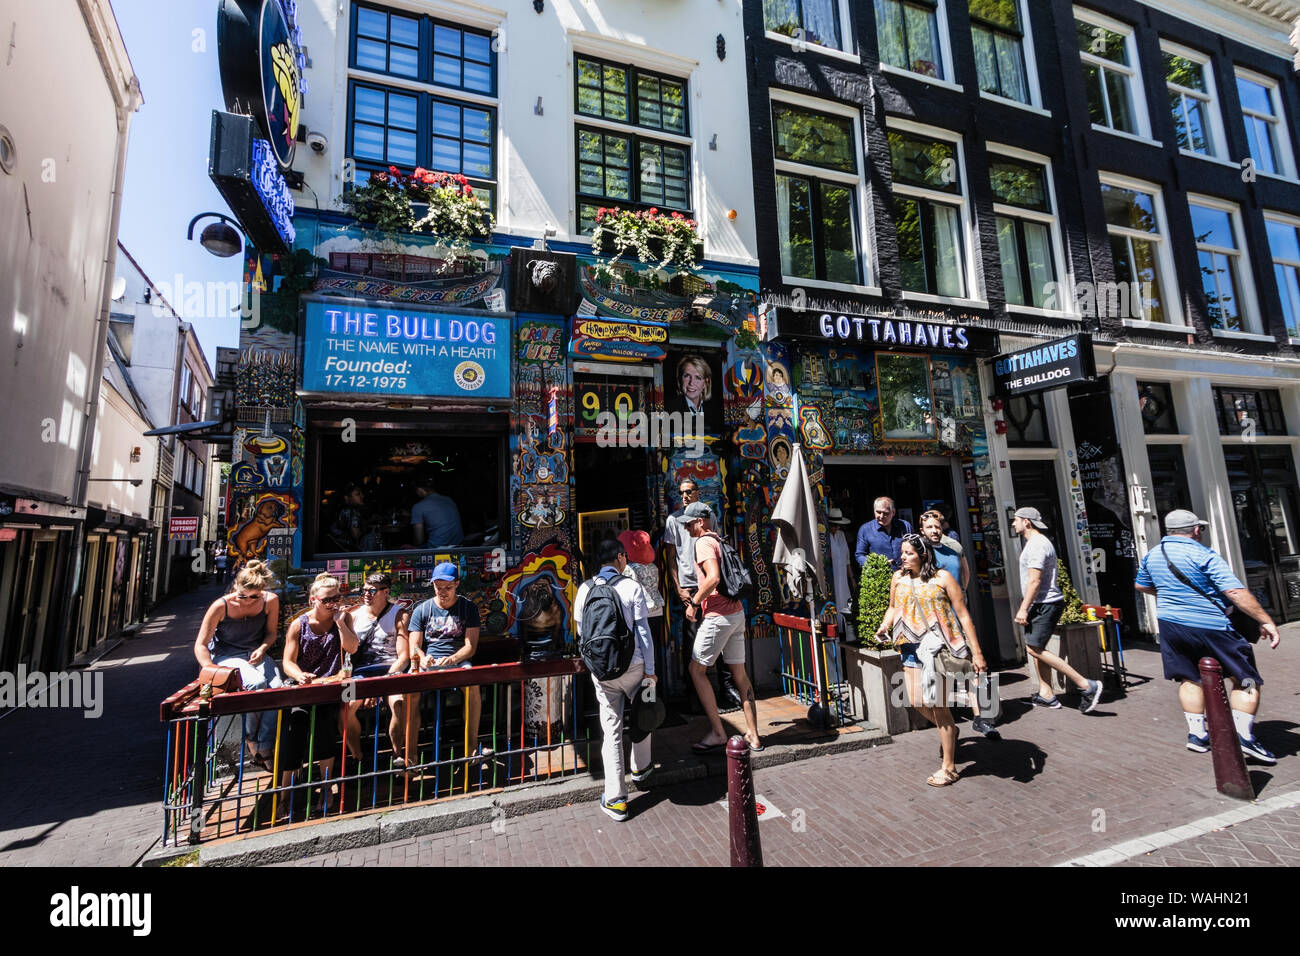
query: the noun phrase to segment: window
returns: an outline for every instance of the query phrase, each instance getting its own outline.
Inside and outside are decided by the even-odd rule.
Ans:
[[[844,49],[841,36],[839,0],[764,0],[764,25],[766,30],[810,43],[837,49]]]
[[[1213,387],[1220,435],[1248,434],[1253,427],[1253,434],[1265,436],[1283,436],[1287,434],[1286,425],[1281,405],[1280,394],[1277,389],[1244,389],[1221,387]]]
[[[1288,333],[1291,338],[1300,338],[1300,220],[1275,214],[1266,214],[1266,228],[1283,315]]]
[[[686,81],[627,65],[615,64],[580,55],[575,58],[575,113],[599,120],[657,131],[664,140],[636,132],[582,125],[576,126],[576,179],[578,232],[588,235],[594,228],[598,208],[613,205],[625,208],[661,208],[689,215],[692,203],[690,174],[691,158],[689,143],[685,138],[689,128]]]
[[[496,59],[491,35],[424,17],[376,8],[353,5],[351,65],[355,69],[387,74],[420,82],[491,95],[496,93]]]
[[[969,10],[979,86],[982,91],[1026,104],[1032,103],[1027,74],[1024,41],[1025,30],[1020,0],[970,0]]]
[[[902,290],[954,298],[966,298],[967,292],[963,214],[964,200],[958,143],[905,132],[893,131],[888,134],[894,185],[894,211],[898,240]]]
[[[1248,283],[1249,271],[1244,266],[1238,214],[1235,206],[1197,197],[1189,202],[1203,288],[1207,303],[1207,317],[1212,327],[1220,330],[1255,332],[1260,329],[1250,305],[1252,298]]]
[[[178,393],[178,400],[181,406],[188,408],[189,406],[191,385],[192,381],[192,371],[188,365],[183,364],[181,370],[180,385]]]
[[[417,166],[419,95],[392,92],[357,84],[353,86],[352,115],[352,153],[356,159],[412,167]]]
[[[1075,28],[1082,64],[1091,118],[1094,125],[1143,137],[1148,135],[1145,111],[1142,99],[1133,31],[1131,27],[1075,7]]]
[[[1156,382],[1138,382],[1139,406],[1145,434],[1179,434],[1178,430],[1171,384]]]
[[[880,63],[941,80],[946,79],[940,33],[938,0],[876,0],[874,5],[877,27]]]
[[[1167,248],[1164,239],[1164,218],[1157,187],[1145,188],[1119,181],[1102,180],[1101,191],[1116,280],[1124,286],[1116,290],[1117,296],[1104,304],[1099,290],[1097,298],[1098,314],[1114,314],[1118,302],[1118,317],[1165,323],[1178,323]]]
[[[1292,176],[1294,172],[1288,132],[1285,127],[1279,87],[1274,79],[1239,70],[1236,74],[1237,88],[1251,156],[1258,171],[1279,176]]]
[[[1039,392],[1020,396],[1010,396],[1005,402],[1004,417],[1008,425],[1007,444],[1011,447],[1050,447],[1052,443],[1047,422],[1044,393]]]
[[[859,174],[857,124],[851,116],[813,110],[782,101],[772,101],[779,241],[783,276],[858,285],[862,280],[858,218]]]
[[[1222,155],[1224,141],[1218,111],[1215,105],[1215,91],[1213,74],[1208,57],[1193,51],[1162,42],[1162,57],[1170,106],[1175,126],[1177,143],[1181,150],[1211,157]]]
[[[1064,310],[1057,301],[1056,284],[1057,274],[1053,244],[1054,222],[1047,167],[1041,164],[990,153],[990,176],[995,202],[995,224],[1007,304]]]

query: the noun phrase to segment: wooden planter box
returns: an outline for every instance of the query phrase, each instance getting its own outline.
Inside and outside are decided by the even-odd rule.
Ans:
[[[611,257],[620,252],[620,246],[615,243],[613,236],[608,233],[603,233],[599,241],[593,244],[593,252],[602,257]],[[650,251],[654,258],[650,264],[656,264],[662,260],[664,253],[664,243],[662,239],[652,238],[648,243]],[[704,251],[703,242],[695,242],[694,247],[694,256],[697,263],[702,262]],[[634,247],[627,246],[627,251],[630,258],[636,261],[637,257]]]
[[[1102,622],[1083,623],[1059,625],[1048,642],[1045,650],[1060,657],[1087,679],[1102,679],[1101,634]],[[1057,671],[1051,670],[1051,684],[1054,692],[1059,694],[1078,690],[1072,683],[1063,678]]]

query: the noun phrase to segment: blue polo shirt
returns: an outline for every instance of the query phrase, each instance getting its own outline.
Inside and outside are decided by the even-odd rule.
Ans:
[[[1169,568],[1159,546],[1152,549],[1143,557],[1135,583],[1140,586],[1157,589],[1157,616],[1159,620],[1196,628],[1221,631],[1230,626],[1224,609],[1230,611],[1233,606],[1227,598],[1221,596],[1222,592],[1246,587],[1235,575],[1227,561],[1211,549],[1186,536],[1168,534],[1161,541],[1170,561],[1176,564],[1185,577],[1216,600],[1213,604],[1194,589],[1179,582]]]
[[[880,554],[890,559],[892,567],[897,570],[901,563],[901,544],[903,536],[912,532],[912,525],[904,519],[896,517],[888,529],[882,528],[874,518],[862,525],[857,535],[856,548],[856,557],[860,566],[864,566],[870,553]]]

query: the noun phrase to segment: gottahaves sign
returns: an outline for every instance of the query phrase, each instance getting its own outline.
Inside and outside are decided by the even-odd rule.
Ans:
[[[1080,333],[1030,348],[999,356],[994,361],[994,392],[1004,395],[1023,395],[1094,379],[1096,374],[1090,333]]]
[[[509,317],[486,313],[412,311],[398,304],[347,299],[305,300],[303,326],[303,390],[316,392],[472,399],[509,399],[511,392],[511,330]]]
[[[990,329],[936,322],[907,316],[885,315],[838,315],[823,312],[815,325],[823,339],[861,345],[882,350],[903,350],[991,354],[996,350],[996,333]],[[798,322],[791,324],[791,331],[797,328]],[[783,320],[782,331],[788,331]]]

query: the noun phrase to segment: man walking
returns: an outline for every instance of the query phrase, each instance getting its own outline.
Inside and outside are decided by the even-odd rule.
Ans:
[[[601,809],[619,823],[628,819],[627,793],[624,783],[623,738],[623,719],[626,700],[656,684],[654,650],[649,629],[646,590],[632,577],[623,575],[629,564],[623,543],[610,537],[601,541],[596,556],[602,567],[595,577],[580,586],[574,601],[574,616],[580,642],[584,636],[582,630],[583,610],[594,579],[613,585],[619,599],[625,620],[635,639],[631,662],[623,675],[604,681],[592,677],[598,703],[603,734],[602,752],[605,780]],[[633,743],[631,765],[633,782],[640,783],[648,779],[652,771],[650,734]]]
[[[903,537],[913,531],[910,522],[898,517],[894,500],[886,495],[874,500],[873,508],[875,517],[861,526],[856,539],[856,557],[860,568],[864,567],[870,554],[881,554],[889,559],[894,570],[901,568],[901,546]]]
[[[1021,582],[1025,592],[1014,622],[1023,626],[1027,652],[1034,663],[1040,684],[1039,691],[1030,698],[1031,704],[1055,709],[1061,706],[1050,685],[1050,670],[1054,669],[1077,686],[1081,692],[1079,708],[1082,713],[1091,712],[1098,703],[1103,687],[1100,681],[1086,679],[1066,662],[1045,649],[1065,609],[1064,596],[1057,584],[1057,554],[1051,542],[1041,531],[1047,528],[1038,509],[1024,506],[1015,512],[1012,524],[1013,532],[1023,538],[1019,562]]]
[[[1222,557],[1200,542],[1206,523],[1189,510],[1171,510],[1165,517],[1165,538],[1143,557],[1136,580],[1136,591],[1157,595],[1157,613],[1164,677],[1181,682],[1178,691],[1188,728],[1187,749],[1205,753],[1209,747],[1198,661],[1207,656],[1217,659],[1234,686],[1228,697],[1242,752],[1265,764],[1276,764],[1276,757],[1255,739],[1253,725],[1260,701],[1262,681],[1251,645],[1234,629],[1228,616],[1233,605],[1257,621],[1273,649],[1279,646],[1281,636],[1276,625]]]
[[[729,668],[741,695],[747,731],[745,735],[751,751],[759,752],[764,748],[758,733],[755,696],[745,669],[745,619],[742,603],[720,594],[722,550],[720,537],[710,529],[713,515],[709,506],[702,502],[693,502],[684,509],[683,519],[694,544],[695,565],[698,587],[686,610],[687,618],[699,621],[689,669],[691,677],[709,722],[711,732],[691,748],[696,753],[711,753],[725,745],[728,738],[722,723],[713,690],[707,679],[707,668],[720,659]]]

